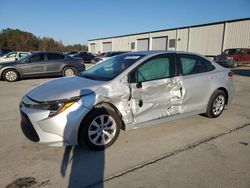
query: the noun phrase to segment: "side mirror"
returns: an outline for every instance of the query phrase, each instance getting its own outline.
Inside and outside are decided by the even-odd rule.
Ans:
[[[138,88],[142,88],[142,84],[143,83],[139,82],[137,83],[136,84],[137,89]]]

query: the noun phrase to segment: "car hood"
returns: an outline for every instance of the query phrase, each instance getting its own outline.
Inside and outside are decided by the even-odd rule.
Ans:
[[[76,76],[72,77],[67,77],[56,79],[53,80],[42,84],[34,88],[27,93],[27,96],[35,101],[44,102],[57,100],[66,99],[79,96],[87,95],[93,92],[103,83],[105,83],[103,81],[99,81],[88,79],[82,77]]]

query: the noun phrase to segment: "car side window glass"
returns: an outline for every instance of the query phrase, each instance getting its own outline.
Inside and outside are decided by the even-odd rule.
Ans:
[[[65,59],[65,56],[60,54],[56,54],[51,53],[47,54],[48,61],[49,60],[56,60]]]
[[[7,58],[12,58],[16,57],[16,53],[10,53],[10,54],[5,57]]]
[[[20,58],[24,57],[28,55],[27,53],[19,53],[19,58]]]
[[[34,54],[31,58],[30,56],[30,60],[29,58],[30,62],[44,61],[44,54],[37,54],[35,56]]]
[[[209,61],[205,59],[198,56],[192,55],[188,55],[182,54],[184,55],[179,55],[179,59],[181,66],[182,71],[182,75],[188,75],[202,73],[214,70],[215,68]]]
[[[131,83],[136,82],[141,82],[153,80],[168,78],[172,76],[173,75],[173,71],[174,62],[172,62],[172,60],[171,56],[158,56],[148,61],[142,65],[132,73],[131,72],[130,78],[131,80],[130,81]]]

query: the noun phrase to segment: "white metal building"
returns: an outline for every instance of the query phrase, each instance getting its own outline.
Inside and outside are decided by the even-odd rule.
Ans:
[[[94,53],[112,51],[128,51],[151,50],[172,50],[194,52],[209,56],[214,56],[220,54],[224,49],[231,48],[250,48],[250,18],[243,18],[245,19],[230,20],[219,22],[176,28],[132,34],[111,37],[88,40],[89,51]]]

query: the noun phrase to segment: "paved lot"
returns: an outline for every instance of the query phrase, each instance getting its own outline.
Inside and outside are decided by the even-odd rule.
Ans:
[[[208,119],[199,115],[161,125],[123,132],[113,146],[104,152],[95,152],[77,147],[60,148],[43,146],[32,143],[24,137],[19,126],[20,120],[18,105],[20,98],[31,88],[49,79],[32,79],[11,83],[0,81],[0,159],[0,188],[9,185],[14,186],[22,181],[33,187],[84,187],[90,185],[96,187],[250,187],[250,72],[250,68],[240,68],[235,71],[239,74],[235,77],[236,95],[232,105],[225,110],[221,117],[217,119]],[[20,177],[25,179],[17,181]]]

